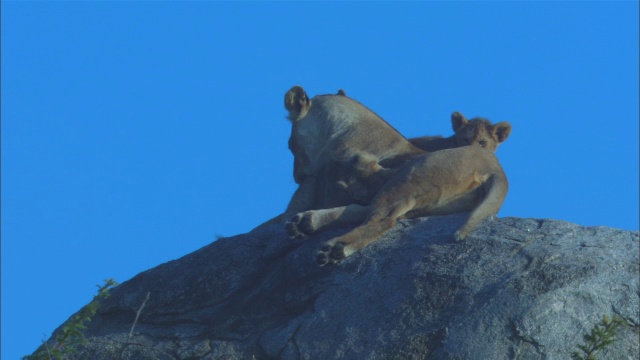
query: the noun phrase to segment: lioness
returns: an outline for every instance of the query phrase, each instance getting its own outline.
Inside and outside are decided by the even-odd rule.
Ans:
[[[451,116],[451,123],[455,134],[447,138],[440,136],[427,136],[408,139],[412,144],[424,150],[429,152],[469,145],[476,145],[487,149],[493,151],[497,150],[498,145],[505,141],[510,134],[511,130],[511,125],[507,122],[500,122],[493,125],[488,119],[477,117],[471,120],[467,120],[465,116],[458,112],[454,112]]]
[[[343,206],[363,200],[351,197],[349,192],[339,185],[344,167],[336,167],[335,164],[344,162],[353,153],[368,154],[384,167],[394,168],[408,159],[424,152],[410,143],[395,129],[379,116],[358,102],[346,96],[343,90],[336,95],[320,95],[310,99],[302,87],[294,86],[285,95],[284,101],[292,126],[289,147],[294,156],[294,179],[299,185],[290,202],[284,216],[286,220],[295,214],[308,210]]]

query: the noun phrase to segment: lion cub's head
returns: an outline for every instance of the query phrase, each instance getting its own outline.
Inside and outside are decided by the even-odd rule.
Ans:
[[[454,112],[451,116],[452,127],[455,133],[455,138],[458,146],[474,145],[479,146],[491,151],[495,151],[499,145],[507,139],[511,131],[511,125],[507,122],[500,122],[493,125],[488,119],[477,117],[471,120],[467,120],[465,116],[458,112]]]

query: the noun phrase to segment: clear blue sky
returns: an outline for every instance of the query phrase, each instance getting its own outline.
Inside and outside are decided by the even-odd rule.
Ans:
[[[510,181],[510,192],[499,216],[563,219],[583,225],[638,230],[639,173],[638,2],[331,2],[309,3],[285,2],[2,2],[2,359],[15,359],[34,350],[41,340],[89,300],[105,277],[122,282],[145,270],[183,256],[214,241],[217,235],[229,236],[244,233],[283,210],[295,188],[287,142],[290,131],[282,96],[291,85],[303,85],[310,95],[332,93],[341,88],[385,118],[406,136],[451,135],[450,112],[512,122],[513,134],[497,152]]]

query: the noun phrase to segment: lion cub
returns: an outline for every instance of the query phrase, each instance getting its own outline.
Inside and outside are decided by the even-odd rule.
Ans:
[[[455,112],[450,115],[452,126],[455,134],[447,138],[440,136],[427,136],[408,139],[411,144],[425,151],[430,152],[470,145],[480,147],[495,152],[498,146],[506,140],[511,132],[511,125],[507,122],[500,122],[493,125],[488,119],[477,117],[469,121],[461,112]],[[341,178],[338,185],[344,188],[349,195],[360,203],[369,203],[375,195],[376,189],[381,188],[383,183],[393,175],[394,169],[385,168],[378,163],[375,157],[365,153],[357,152],[352,157],[336,166],[341,172]]]
[[[454,112],[451,116],[451,123],[455,134],[447,138],[440,136],[427,136],[408,139],[412,144],[426,151],[431,152],[468,145],[476,145],[482,147],[491,151],[495,151],[499,145],[507,139],[511,131],[511,125],[507,122],[500,122],[496,124],[492,124],[489,120],[479,117],[469,120],[462,114],[458,112]]]
[[[328,209],[305,211],[294,216],[286,226],[287,231],[291,237],[300,238],[328,228],[353,224],[361,224],[348,233],[325,242],[316,256],[316,261],[320,266],[336,262],[369,244],[395,225],[397,219],[434,215],[442,215],[463,212],[471,212],[465,223],[455,234],[455,240],[463,240],[485,218],[497,214],[508,192],[508,183],[506,175],[494,153],[478,146],[464,146],[425,154],[414,157],[396,170],[390,173],[390,177],[376,194],[370,205],[362,205],[356,204]]]

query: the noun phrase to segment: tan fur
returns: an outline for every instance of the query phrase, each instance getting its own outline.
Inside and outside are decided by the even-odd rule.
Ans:
[[[285,107],[289,112],[289,118],[292,123],[292,130],[288,145],[294,156],[294,179],[299,185],[285,213],[286,218],[303,211],[349,205],[363,200],[351,196],[340,183],[344,178],[345,166],[339,166],[354,154],[367,154],[383,167],[396,167],[411,157],[424,152],[411,144],[396,130],[379,116],[358,102],[346,96],[343,90],[336,95],[321,95],[310,99],[302,87],[294,86],[285,95]]]
[[[307,211],[296,215],[286,226],[290,236],[299,238],[332,227],[351,224],[361,224],[349,232],[326,242],[316,257],[316,261],[321,265],[338,261],[356,251],[365,247],[395,225],[397,219],[431,215],[439,215],[470,211],[467,221],[455,234],[456,240],[463,240],[485,218],[497,214],[507,194],[508,184],[506,176],[497,159],[493,153],[476,146],[466,146],[417,156],[400,167],[383,186],[370,205],[360,205],[356,204],[328,209]]]
[[[501,122],[493,125],[489,120],[477,117],[468,121],[464,115],[458,112],[454,112],[451,116],[451,120],[454,133],[451,137],[445,138],[441,136],[427,136],[408,139],[412,144],[426,151],[431,152],[440,150],[468,145],[474,145],[482,147],[491,151],[495,151],[499,145],[507,139],[511,131],[511,125],[507,122]]]

